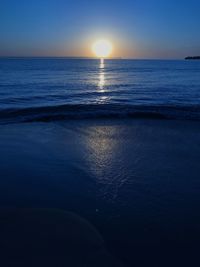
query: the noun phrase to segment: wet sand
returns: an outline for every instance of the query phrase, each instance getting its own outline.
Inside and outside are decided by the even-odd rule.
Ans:
[[[196,262],[196,254],[200,239],[200,217],[199,213],[200,203],[200,134],[199,136],[200,126],[198,122],[187,121],[149,120],[137,119],[133,120],[92,120],[44,123],[13,124],[0,126],[0,145],[1,149],[0,164],[0,207],[6,209],[55,209],[74,213],[90,222],[97,230],[104,241],[106,251],[113,257],[127,266],[170,266],[183,266],[188,260]],[[10,256],[12,260],[12,250]]]

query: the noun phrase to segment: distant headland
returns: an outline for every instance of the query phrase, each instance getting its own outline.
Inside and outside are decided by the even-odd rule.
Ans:
[[[200,60],[200,56],[191,56],[193,57],[189,56],[184,59],[186,60]]]

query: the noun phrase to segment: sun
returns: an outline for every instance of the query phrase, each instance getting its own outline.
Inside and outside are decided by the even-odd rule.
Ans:
[[[99,40],[95,42],[92,46],[92,50],[96,57],[103,58],[109,57],[111,55],[113,48],[112,43],[107,40]]]

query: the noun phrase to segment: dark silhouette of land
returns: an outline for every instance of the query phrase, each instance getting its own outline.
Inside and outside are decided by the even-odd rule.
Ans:
[[[200,56],[192,56],[194,57],[189,56],[184,59],[186,60],[200,60]]]

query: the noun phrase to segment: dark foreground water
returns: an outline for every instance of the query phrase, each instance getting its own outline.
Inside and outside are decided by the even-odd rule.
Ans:
[[[6,249],[8,255],[6,263],[14,261],[14,265],[0,265],[3,266],[28,266],[31,258],[34,266],[54,266],[59,262],[58,266],[116,267],[102,253],[96,252],[99,242],[91,227],[83,227],[80,219],[71,225],[72,219],[67,216],[67,221],[62,220],[61,210],[74,213],[90,222],[99,232],[101,237],[105,242],[105,248],[117,261],[121,261],[126,266],[198,266],[200,262],[198,257],[200,236],[200,164],[200,129],[199,122],[156,120],[133,120],[93,120],[46,123],[32,123],[1,125],[0,130],[0,145],[1,149],[0,160],[0,205],[6,209],[21,208],[29,209],[28,220],[23,211],[5,216],[0,212],[1,253]],[[45,210],[38,213],[30,213],[32,208],[36,209],[41,208],[58,211],[47,216]],[[90,259],[84,266],[82,259],[83,254]],[[24,259],[23,264],[18,260],[19,265],[16,265],[16,258]],[[73,259],[78,260],[79,264],[70,261],[73,254]],[[75,242],[78,248],[72,249]]]
[[[198,255],[200,240],[200,124],[200,61],[154,61],[106,60],[103,65],[97,60],[41,59],[0,59],[0,237],[0,266],[37,266],[103,267],[134,266],[139,267],[154,266],[200,266]]]

